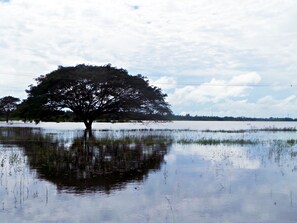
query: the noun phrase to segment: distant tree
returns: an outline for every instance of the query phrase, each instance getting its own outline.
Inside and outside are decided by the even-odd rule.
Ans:
[[[17,111],[16,109],[15,115],[23,120],[24,122],[33,120],[36,124],[40,122],[41,120],[46,121],[59,121],[59,116],[64,115],[65,112],[58,110],[48,109],[47,107],[43,107],[41,102],[38,97],[36,98],[30,98],[23,100],[17,107]]]
[[[0,98],[0,112],[5,115],[6,122],[8,123],[9,119],[11,114],[16,110],[18,103],[20,100],[21,99],[10,96],[6,96],[2,98]]]
[[[60,67],[56,70],[48,74],[38,77],[36,86],[31,85],[29,91],[27,89],[28,97],[25,103],[27,108],[33,108],[31,111],[27,109],[31,117],[40,118],[47,111],[55,111],[69,109],[84,122],[87,130],[91,130],[93,121],[101,117],[113,119],[142,120],[164,120],[172,114],[169,104],[165,100],[166,94],[162,93],[160,88],[150,86],[148,81],[142,75],[132,76],[124,69],[119,69],[110,65],[100,66],[78,65],[74,67]]]

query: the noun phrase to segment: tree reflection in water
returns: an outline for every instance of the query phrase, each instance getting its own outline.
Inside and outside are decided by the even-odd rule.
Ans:
[[[28,165],[37,171],[39,178],[52,182],[57,185],[58,189],[65,192],[78,193],[85,193],[95,191],[101,191],[106,193],[123,188],[128,182],[141,181],[145,179],[150,171],[158,170],[164,161],[164,157],[172,143],[171,137],[153,134],[140,135],[135,134],[129,137],[121,137],[117,138],[109,137],[105,138],[87,137],[86,136],[76,137],[68,143],[69,140],[64,140],[49,134],[44,134],[41,130],[25,128],[6,128],[1,130],[0,137],[2,138],[1,143],[11,144],[15,144],[24,149],[24,153],[27,158]]]

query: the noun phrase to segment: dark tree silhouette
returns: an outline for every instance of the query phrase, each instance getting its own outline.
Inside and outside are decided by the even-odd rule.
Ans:
[[[93,121],[101,117],[106,117],[112,119],[147,120],[162,120],[172,114],[168,104],[165,100],[166,94],[162,93],[160,88],[150,86],[148,81],[141,75],[133,76],[128,74],[127,70],[115,68],[110,65],[100,66],[78,65],[74,67],[60,67],[56,70],[46,75],[38,77],[36,86],[31,85],[29,90],[27,90],[28,96],[26,102],[31,108],[31,104],[43,111],[54,111],[66,109],[72,110],[84,123],[87,130],[91,130]]]
[[[50,109],[46,106],[43,106],[43,99],[40,97],[31,97],[24,100],[17,106],[17,111],[16,109],[15,115],[20,118],[25,122],[34,120],[36,124],[40,122],[40,120],[53,121],[58,121],[57,117],[58,117],[64,114],[64,112],[60,110],[56,110]]]
[[[16,110],[18,103],[20,100],[21,99],[10,96],[4,96],[6,97],[0,98],[0,112],[4,114],[5,116],[6,122],[8,123],[11,113],[12,113]]]

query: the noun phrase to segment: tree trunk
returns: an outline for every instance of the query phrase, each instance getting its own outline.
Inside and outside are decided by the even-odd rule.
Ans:
[[[8,123],[9,119],[9,113],[6,113],[6,123]]]
[[[86,127],[86,130],[91,131],[92,129],[92,122],[94,121],[90,120],[85,120],[84,123]]]
[[[86,135],[88,132],[89,137],[93,136],[92,135],[92,124],[93,120],[84,120],[84,123],[86,127],[85,132]]]

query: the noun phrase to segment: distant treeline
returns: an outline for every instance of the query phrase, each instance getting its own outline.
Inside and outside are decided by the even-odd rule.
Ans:
[[[176,121],[180,120],[189,121],[297,121],[297,119],[295,118],[284,117],[284,118],[277,117],[263,118],[242,117],[237,117],[227,116],[223,117],[215,116],[200,116],[182,115],[172,115],[174,116],[170,119],[172,120],[176,120]]]
[[[243,117],[237,117],[227,116],[223,117],[215,116],[204,116],[178,115],[172,115],[166,119],[173,121],[281,121],[290,122],[297,121],[297,118],[293,118],[285,117],[282,118],[278,117],[263,118]],[[82,121],[81,119],[76,116],[73,112],[69,111],[61,111],[46,115],[41,121],[48,122],[77,122]],[[97,122],[126,122],[130,120],[131,120],[131,118],[127,119],[123,118],[120,119],[102,116],[100,119],[96,119]],[[19,117],[17,112],[11,115],[11,120],[20,120],[23,119]],[[5,121],[5,115],[0,113],[0,121]],[[30,121],[28,120],[22,120],[25,121]]]

